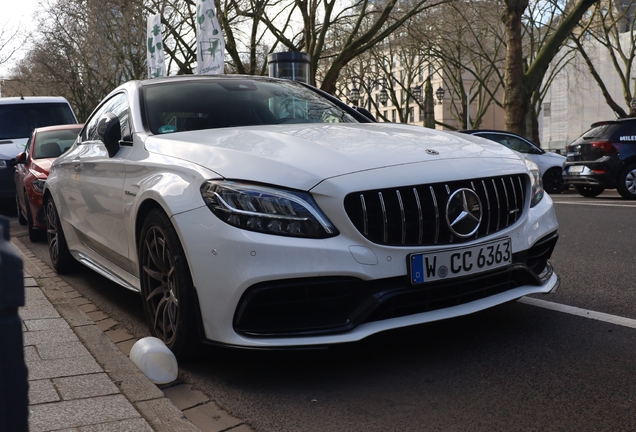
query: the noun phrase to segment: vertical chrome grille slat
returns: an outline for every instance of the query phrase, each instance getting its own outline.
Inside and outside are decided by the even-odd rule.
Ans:
[[[484,180],[482,180],[482,184],[484,191],[484,193],[486,198],[488,217],[488,221],[486,227],[486,235],[489,234],[489,231],[492,217],[490,200],[486,185]]]
[[[503,178],[501,178],[501,181],[503,189],[505,195],[506,205],[506,226],[510,225],[509,224],[510,208],[510,202],[508,193],[507,188],[505,182]]]
[[[419,195],[416,188],[413,188],[413,191],[415,198],[417,206],[418,214],[418,245],[422,244],[424,231],[423,233],[423,213],[421,203],[419,197]]]
[[[434,190],[432,186],[430,186],[430,190],[434,206],[435,214],[435,229],[434,244],[438,243],[440,227],[440,216],[437,201]]]
[[[351,221],[360,234],[373,243],[395,246],[441,245],[461,243],[494,235],[519,221],[527,210],[526,202],[529,189],[529,178],[523,174],[508,175],[397,187],[390,189],[380,189],[354,192],[346,196],[344,200],[345,210]],[[470,239],[454,236],[446,220],[447,202],[451,195],[464,187],[476,192],[481,204],[481,226]]]
[[[369,235],[368,230],[368,214],[365,200],[363,194],[360,194],[360,198],[363,215],[363,232],[365,237]]]
[[[494,189],[496,201],[497,201],[497,222],[495,231],[499,231],[500,225],[501,205],[498,190],[497,192],[497,187],[494,179],[492,179],[492,184]]]
[[[405,244],[406,240],[406,225],[405,212],[403,203],[399,190],[396,190],[396,194],[398,201],[400,209],[401,219],[401,244]]]
[[[378,192],[378,196],[380,201],[382,211],[383,231],[383,241],[386,243],[388,240],[388,218],[385,203],[383,197],[382,192]]]
[[[515,188],[514,182],[512,178],[512,177],[508,180],[510,180],[511,187],[514,199],[514,203],[515,209],[513,210],[514,212],[514,218],[513,222],[516,222],[518,217],[519,211],[519,207],[517,199],[517,194]]]
[[[472,180],[470,184],[472,189],[476,194],[477,192],[475,185],[473,181]],[[475,239],[479,238],[479,230],[477,230],[474,236]],[[483,219],[483,214],[482,215],[482,221]],[[483,212],[483,210],[481,211]]]

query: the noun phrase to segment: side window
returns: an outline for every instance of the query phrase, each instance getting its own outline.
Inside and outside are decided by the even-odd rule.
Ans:
[[[92,117],[88,120],[82,136],[82,141],[89,141],[100,140],[97,131],[97,126],[100,118],[107,113],[113,113],[119,118],[121,129],[122,137],[128,134],[129,112],[129,108],[126,93],[119,93],[109,99],[94,113]]]
[[[507,138],[508,142],[508,147],[521,153],[533,153],[534,148],[527,142],[512,136]]]
[[[513,150],[517,151],[521,153],[533,153],[534,147],[528,143],[518,138],[511,136],[500,134],[495,133],[493,134],[485,133],[483,134],[477,134],[480,136],[492,140],[501,144]]]

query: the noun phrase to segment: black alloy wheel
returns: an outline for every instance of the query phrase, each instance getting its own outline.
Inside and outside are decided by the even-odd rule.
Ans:
[[[169,219],[162,211],[156,209],[149,212],[144,222],[140,239],[139,250],[141,292],[144,310],[152,335],[162,340],[179,359],[191,358],[196,351],[198,343],[193,283],[183,249],[177,234]]]
[[[624,199],[635,200],[636,198],[636,164],[629,164],[622,170],[617,180],[617,189],[619,193]]]
[[[559,194],[565,190],[565,183],[563,179],[562,173],[562,169],[557,167],[549,169],[544,175],[543,178],[543,183],[544,189],[549,195]]]
[[[577,193],[585,197],[592,198],[597,196],[604,192],[604,188],[600,186],[577,185],[574,186],[574,187]]]
[[[20,205],[18,195],[16,191],[16,210],[19,224],[23,226],[27,224],[27,220],[22,212]],[[26,198],[26,193],[25,195],[25,200]]]
[[[59,274],[67,273],[72,270],[76,262],[69,250],[66,241],[55,205],[52,198],[48,197],[45,204],[46,215],[47,235],[48,248],[51,261],[54,268]]]

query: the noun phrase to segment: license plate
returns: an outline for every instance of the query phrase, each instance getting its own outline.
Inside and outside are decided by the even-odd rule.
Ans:
[[[585,165],[573,165],[568,168],[568,173],[573,174],[579,174],[583,172],[584,166]]]
[[[411,254],[409,258],[411,283],[416,284],[469,275],[505,266],[512,262],[511,241],[508,237],[468,247],[450,249],[436,252]]]

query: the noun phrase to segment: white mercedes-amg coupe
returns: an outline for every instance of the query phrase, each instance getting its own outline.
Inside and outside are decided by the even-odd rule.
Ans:
[[[551,199],[543,191],[538,166],[512,150],[482,138],[405,125],[376,122],[368,111],[352,108],[320,90],[298,82],[263,77],[229,76],[184,76],[128,82],[110,93],[91,115],[74,145],[53,163],[45,188],[49,252],[54,266],[59,273],[69,271],[77,261],[140,295],[151,331],[182,358],[193,354],[200,342],[253,348],[314,347],[360,340],[378,332],[473,313],[529,294],[554,292],[560,281],[548,261],[558,238],[558,226]]]

